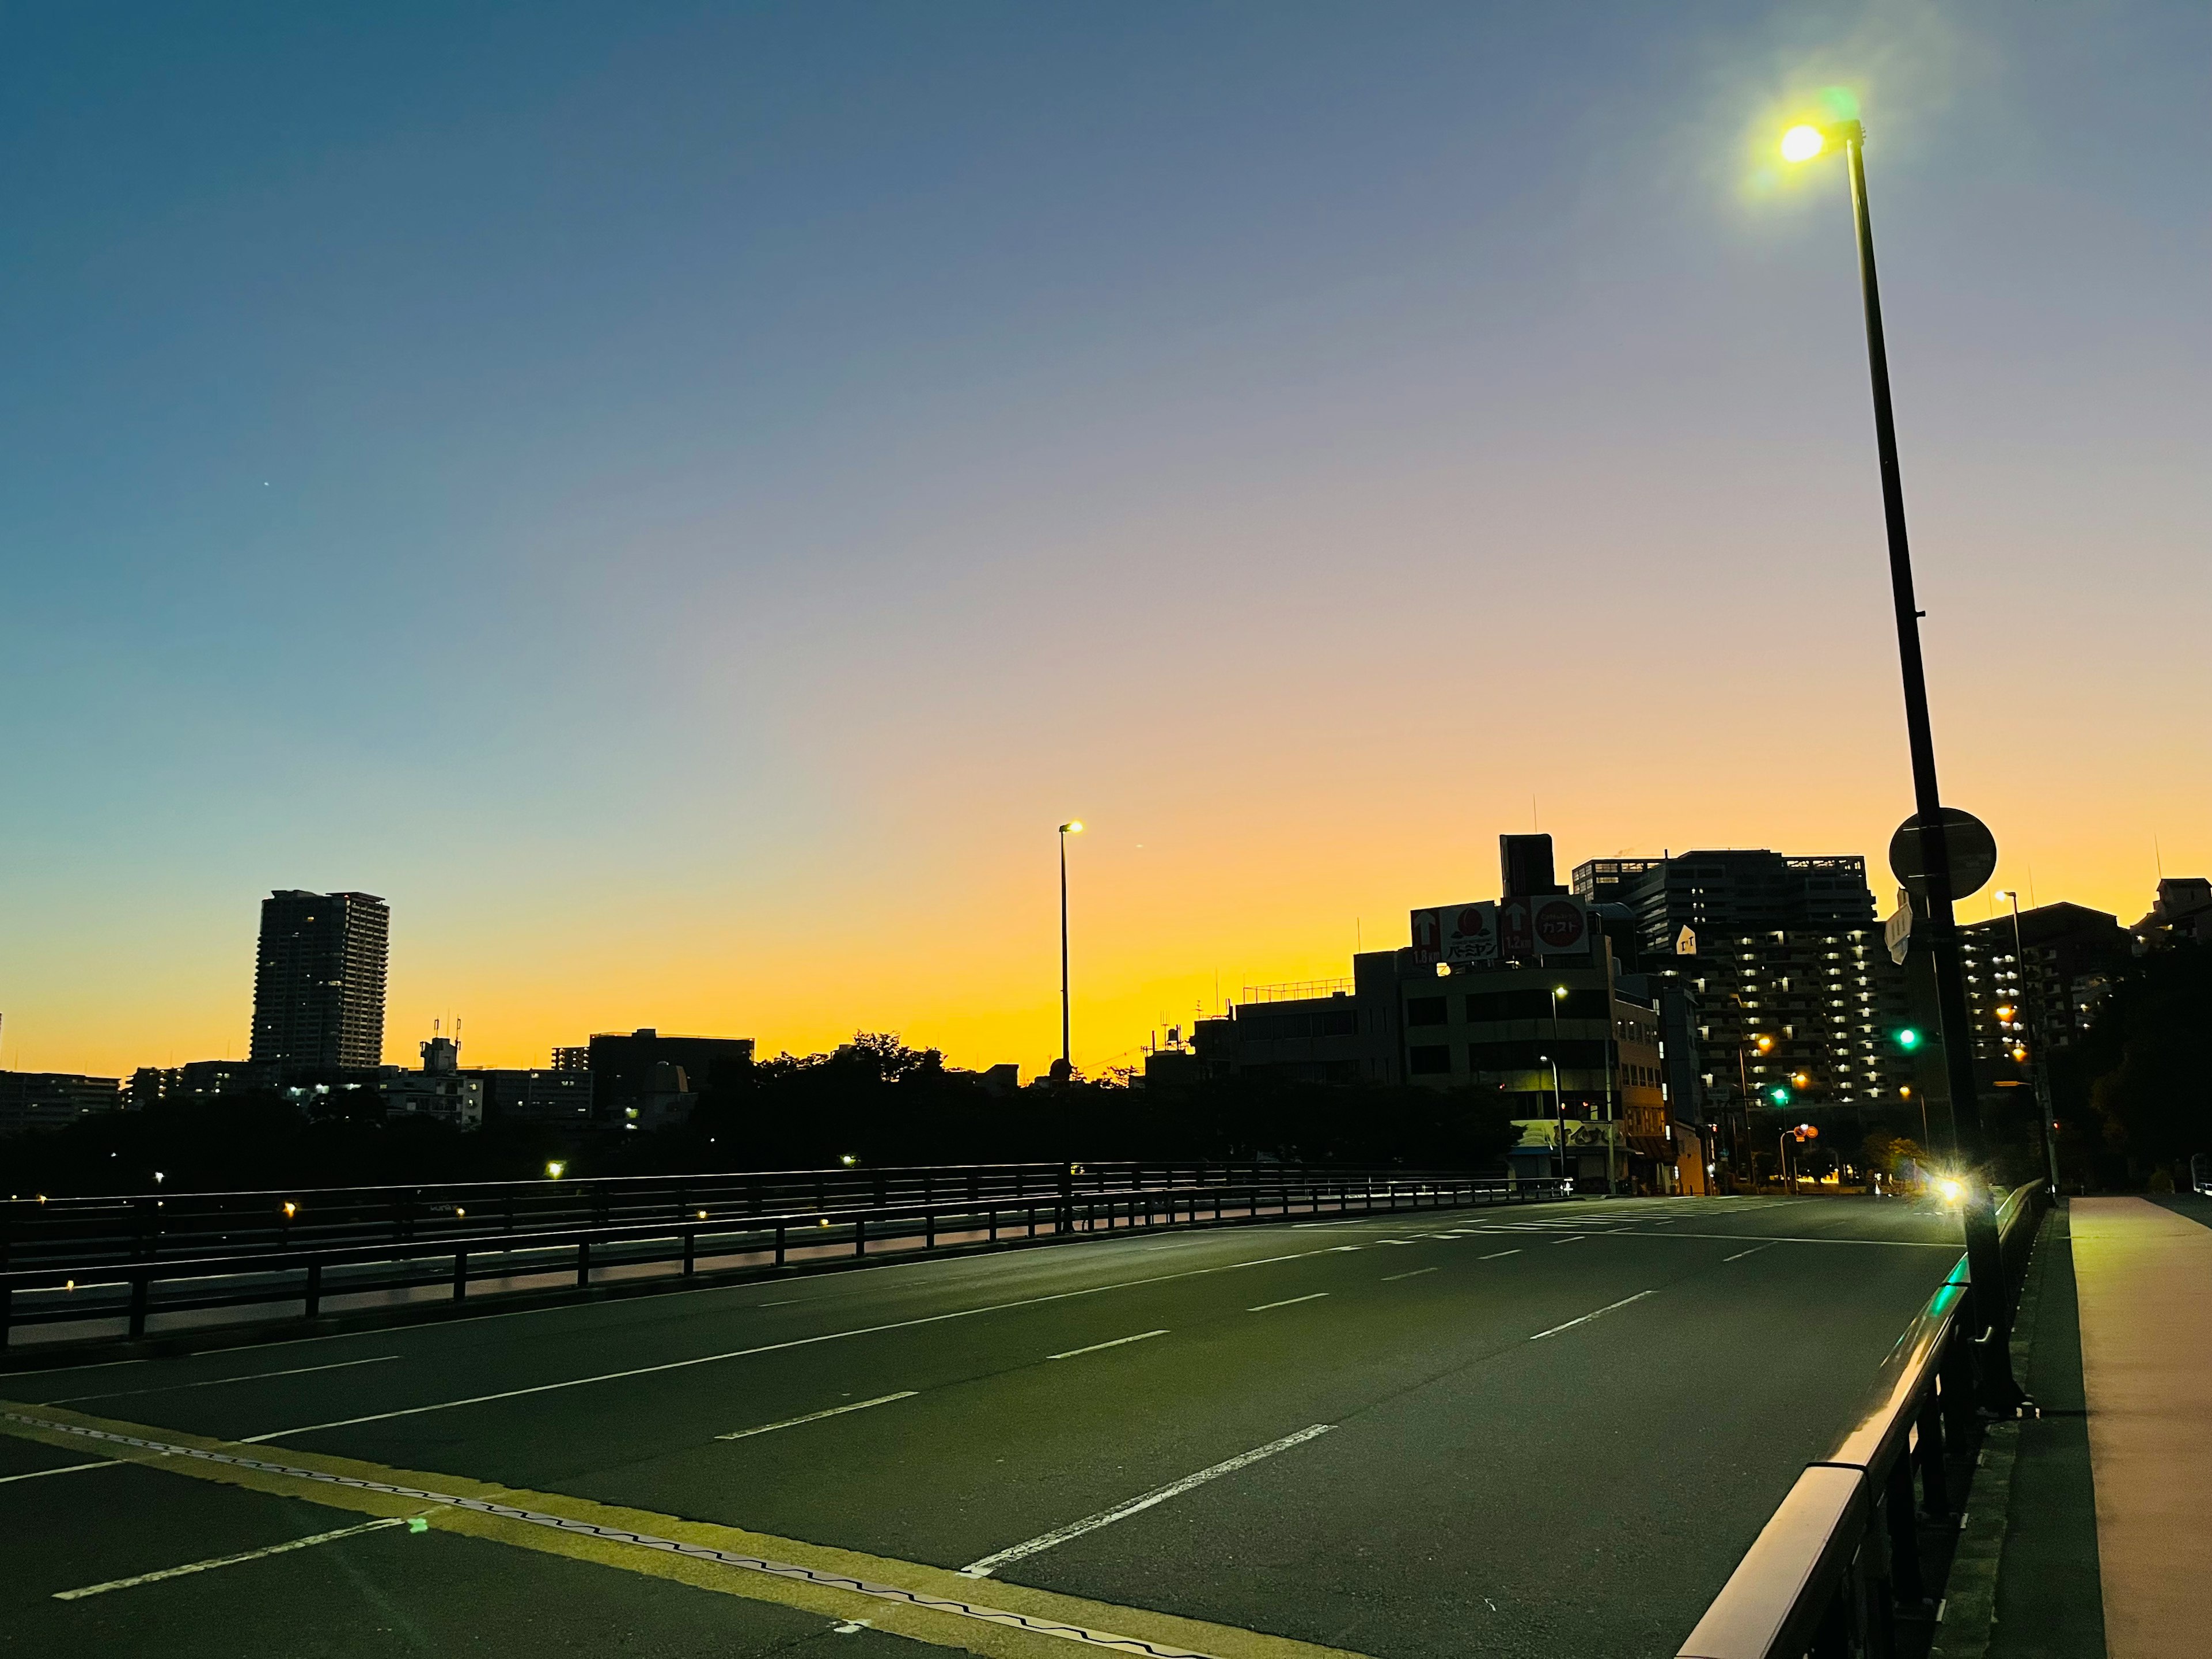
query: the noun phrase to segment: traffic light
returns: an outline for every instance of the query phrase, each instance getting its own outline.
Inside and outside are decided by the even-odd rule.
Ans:
[[[1777,1107],[1788,1106],[1791,1097],[1790,1089],[1782,1085],[1777,1085],[1769,1090],[1769,1097]]]
[[[1899,1029],[1893,1034],[1894,1041],[1900,1048],[1908,1052],[1917,1049],[1923,1040],[1922,1034],[1917,1028],[1907,1026]]]

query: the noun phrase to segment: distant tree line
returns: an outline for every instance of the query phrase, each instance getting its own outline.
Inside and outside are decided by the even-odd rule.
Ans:
[[[982,1076],[946,1068],[940,1051],[910,1048],[894,1034],[863,1033],[830,1053],[780,1056],[720,1071],[696,1083],[697,1100],[686,1122],[655,1131],[495,1121],[467,1133],[440,1122],[329,1106],[310,1115],[276,1095],[235,1096],[87,1118],[66,1127],[0,1140],[0,1192],[73,1194],[149,1190],[157,1169],[167,1190],[214,1190],[531,1178],[557,1158],[574,1176],[829,1167],[848,1158],[866,1165],[1081,1160],[1243,1161],[1498,1170],[1518,1133],[1494,1093],[1292,1081],[1247,1075],[1151,1089],[1122,1079],[996,1088]]]

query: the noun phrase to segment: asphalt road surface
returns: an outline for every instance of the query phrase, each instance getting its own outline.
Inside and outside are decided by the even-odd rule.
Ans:
[[[0,1376],[1,1652],[64,1655],[736,1655],[949,1649],[1014,1656],[1110,1652],[1302,1659],[1327,1649],[1417,1659],[1479,1653],[1578,1659],[1672,1654],[1808,1460],[1825,1452],[1880,1361],[1960,1253],[1952,1216],[1899,1202],[1783,1198],[1612,1201],[1117,1237],[1038,1249],[293,1340],[179,1358]]]

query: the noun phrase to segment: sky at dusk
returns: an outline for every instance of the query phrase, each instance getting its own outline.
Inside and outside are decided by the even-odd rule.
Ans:
[[[459,1012],[471,1064],[544,1064],[550,1046],[647,1024],[805,1052],[868,1028],[1030,1073],[1058,1052],[1055,825],[1073,816],[1076,1061],[1094,1072],[1243,986],[1345,974],[1352,949],[1403,944],[1409,907],[1495,895],[1500,831],[1547,830],[1562,860],[1728,845],[1877,856],[1911,805],[1849,211],[1838,163],[1783,171],[1771,141],[1827,85],[1861,100],[1944,790],[1996,829],[2002,884],[2139,917],[2156,875],[2211,872],[2212,12],[2199,3],[1502,5],[1455,3],[531,4],[0,4],[0,1066],[100,1072],[245,1053],[258,900],[274,887],[368,890],[393,905],[387,1060]]]

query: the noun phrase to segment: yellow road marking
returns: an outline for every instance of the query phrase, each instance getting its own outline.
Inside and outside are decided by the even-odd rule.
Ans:
[[[774,1603],[996,1659],[1069,1659],[1072,1645],[1064,1639],[974,1617],[885,1600],[852,1589],[732,1568],[719,1563],[494,1514],[441,1504],[428,1516],[434,1528]],[[970,1603],[977,1583],[957,1571],[557,1494],[507,1488],[451,1474],[420,1473],[322,1454],[287,1450],[282,1461],[298,1470],[483,1500],[616,1532],[635,1533],[884,1585],[951,1603]],[[121,1460],[213,1482],[379,1516],[421,1515],[422,1498],[330,1485],[297,1474],[162,1452],[158,1446],[190,1449],[257,1462],[270,1461],[269,1449],[94,1417],[61,1407],[0,1403],[0,1432],[74,1450],[95,1443]],[[1116,1636],[1131,1644],[1227,1659],[1360,1659],[1346,1650],[1154,1611],[1094,1601],[999,1581],[992,1588],[992,1607],[1024,1617]],[[155,1448],[90,1439],[72,1429],[155,1442]]]

